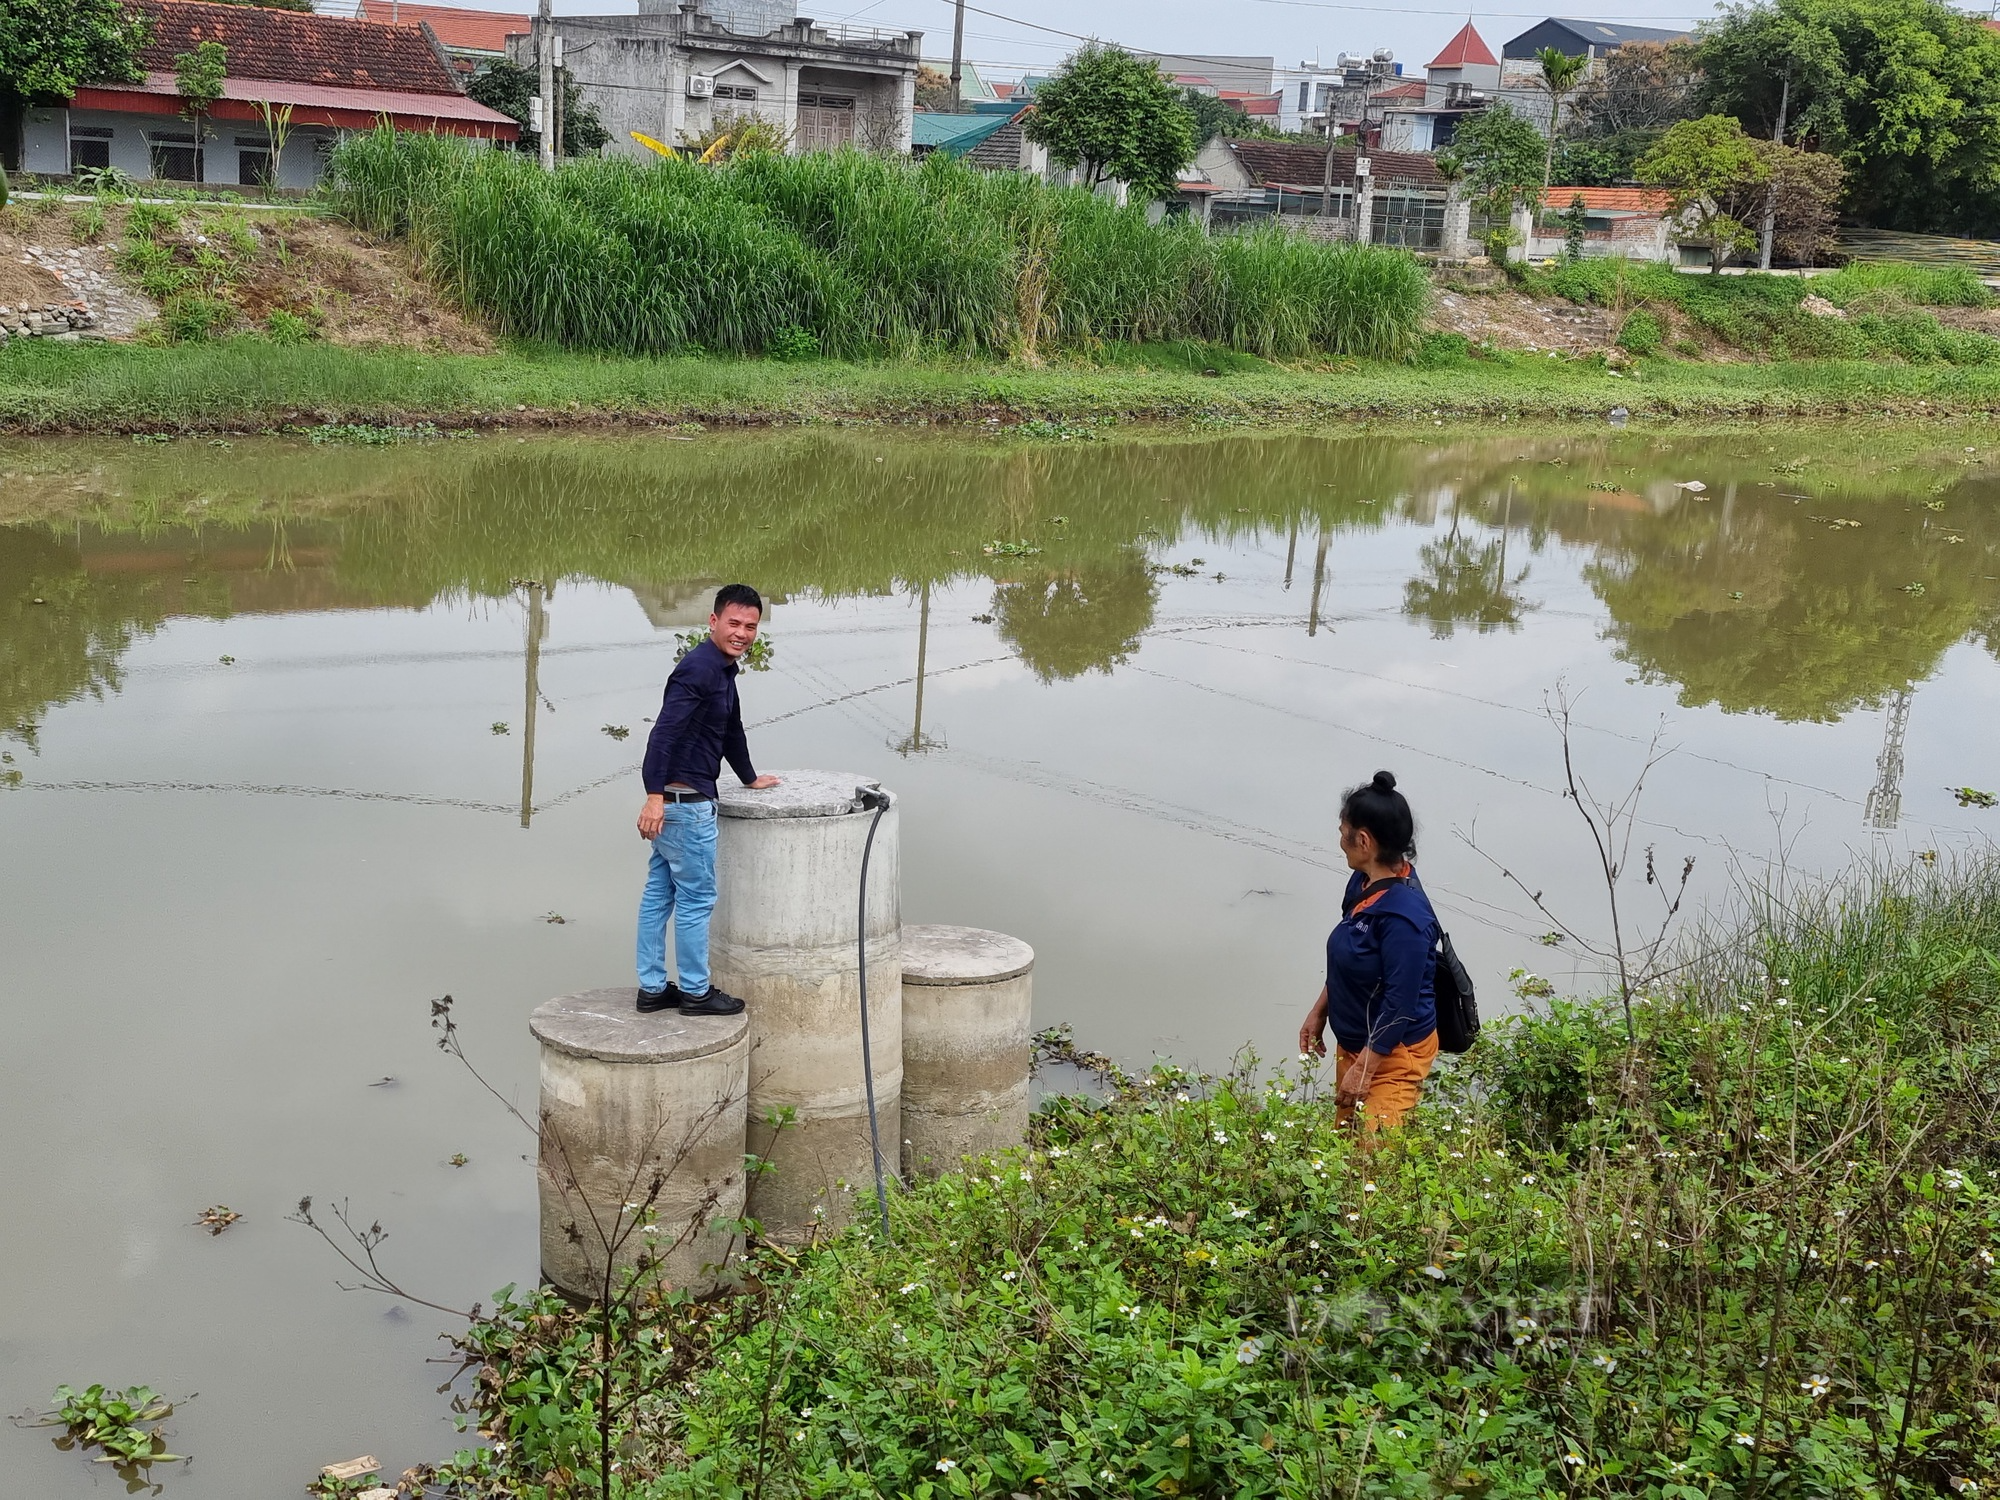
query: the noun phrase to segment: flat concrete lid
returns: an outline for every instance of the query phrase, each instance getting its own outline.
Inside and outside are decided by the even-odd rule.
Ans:
[[[855,773],[808,770],[783,770],[771,773],[780,779],[780,786],[754,792],[728,776],[718,781],[718,811],[725,817],[766,819],[827,817],[857,812],[856,789],[863,786],[880,787],[876,778]]]
[[[1015,977],[1031,969],[1034,959],[1033,949],[1022,940],[996,932],[957,925],[904,925],[901,935],[903,982],[911,985],[966,985],[992,983]]]
[[[624,987],[589,990],[558,997],[538,1006],[530,1017],[531,1031],[541,1042],[571,1055],[609,1061],[648,1064],[690,1060],[726,1049],[747,1035],[748,1010],[732,1016],[684,1016],[674,1009],[642,1014],[636,1011],[636,988]]]

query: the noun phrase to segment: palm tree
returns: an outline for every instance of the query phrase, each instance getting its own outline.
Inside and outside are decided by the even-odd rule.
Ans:
[[[1544,47],[1535,55],[1540,67],[1539,83],[1551,97],[1551,109],[1541,198],[1545,200],[1551,177],[1554,151],[1558,136],[1561,108],[1564,100],[1581,86],[1588,67],[1588,55],[1569,56],[1556,47]]]

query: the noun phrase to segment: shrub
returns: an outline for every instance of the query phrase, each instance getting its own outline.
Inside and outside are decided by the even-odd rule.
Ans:
[[[162,236],[177,231],[180,225],[179,213],[171,204],[140,202],[132,206],[127,216],[126,235],[133,240],[149,239],[156,240]]]
[[[88,204],[72,213],[70,225],[71,236],[79,244],[95,244],[102,238],[107,223],[102,207],[96,204]]]
[[[317,336],[318,328],[313,320],[288,310],[273,308],[264,319],[264,331],[273,343],[291,346],[307,343]]]
[[[229,303],[219,298],[195,293],[183,293],[171,297],[163,304],[157,322],[158,333],[165,342],[179,344],[206,342],[224,333],[236,319],[235,310]]]
[[[1658,353],[1665,343],[1666,333],[1659,317],[1653,312],[1644,308],[1636,308],[1627,314],[1617,336],[1617,345],[1635,355],[1648,356]]]
[[[1458,368],[1470,363],[1472,346],[1469,338],[1462,334],[1445,331],[1434,331],[1424,335],[1413,361],[1419,368],[1430,369]]]
[[[408,237],[428,274],[509,333],[534,340],[636,353],[711,351],[759,355],[800,329],[828,356],[937,351],[999,354],[1049,343],[1087,350],[1105,343],[1199,339],[1258,354],[1334,353],[1402,357],[1415,348],[1429,292],[1420,267],[1404,251],[1325,245],[1273,229],[1212,237],[1185,223],[1148,224],[1143,210],[1014,174],[983,174],[940,154],[916,164],[852,151],[746,155],[712,167],[689,161],[576,161],[552,178],[521,158],[438,138],[399,136],[386,128],[344,141],[331,166],[328,191],[337,209],[364,230]]]
[[[781,361],[800,361],[816,359],[821,355],[819,340],[808,330],[792,325],[778,331],[767,345],[765,352],[768,358]]]
[[[1806,289],[1845,309],[1862,294],[1889,292],[1909,303],[1926,306],[1991,307],[1997,299],[1969,266],[1930,267],[1890,261],[1854,261],[1832,274],[1809,279]]]

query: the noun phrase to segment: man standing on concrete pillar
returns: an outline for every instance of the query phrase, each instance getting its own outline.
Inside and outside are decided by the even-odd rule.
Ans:
[[[709,973],[709,923],[716,902],[717,778],[724,758],[746,786],[762,790],[779,785],[776,777],[754,772],[742,724],[736,680],[742,659],[755,640],[762,617],[762,597],[748,584],[730,584],[717,591],[706,638],[678,662],[669,678],[641,767],[647,796],[638,819],[638,831],[653,847],[640,908],[637,947],[640,1013],[671,1009],[698,1015],[732,1015],[744,1010],[744,1001],[711,985]],[[667,979],[664,932],[670,918],[674,924],[677,983]]]

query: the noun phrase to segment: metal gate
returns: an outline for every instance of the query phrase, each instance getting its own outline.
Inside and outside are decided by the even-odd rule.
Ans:
[[[833,150],[852,143],[855,137],[855,99],[853,95],[812,92],[801,92],[798,97],[797,127],[794,138],[800,151]]]

